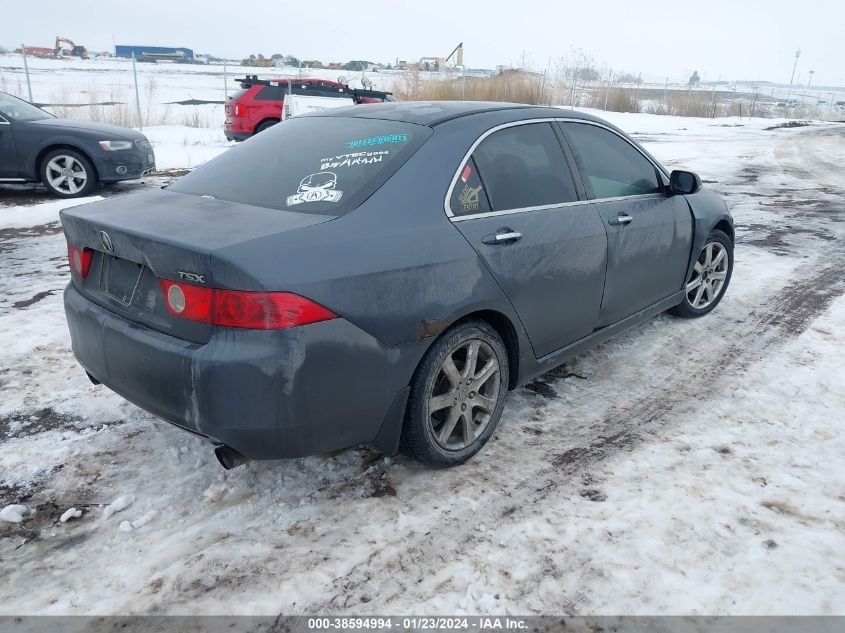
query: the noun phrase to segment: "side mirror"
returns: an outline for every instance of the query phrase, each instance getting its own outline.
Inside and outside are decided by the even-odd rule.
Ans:
[[[699,176],[694,172],[679,170],[672,170],[670,177],[670,191],[674,194],[693,194],[699,191],[702,187],[702,182]]]

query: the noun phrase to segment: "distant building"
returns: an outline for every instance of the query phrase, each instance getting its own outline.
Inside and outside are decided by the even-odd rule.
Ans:
[[[28,46],[23,49],[27,55],[37,57],[53,57],[55,53],[54,49],[49,48],[45,47],[40,47]],[[17,53],[21,53],[23,50],[19,48],[14,51]]]
[[[420,70],[427,71],[439,71],[445,69],[445,61],[443,57],[421,57],[417,65]]]
[[[166,61],[189,63],[194,61],[194,53],[192,49],[180,47],[143,46],[124,45],[115,45],[115,57],[130,58],[134,56],[136,60],[145,62]]]

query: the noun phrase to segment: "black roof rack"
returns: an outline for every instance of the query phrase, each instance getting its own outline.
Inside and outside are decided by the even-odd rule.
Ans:
[[[294,85],[298,82],[298,78],[272,79],[260,79],[255,75],[247,75],[243,78],[234,80],[240,83],[242,88],[248,88],[255,85],[276,86],[285,87]],[[357,101],[361,98],[370,98],[386,100],[392,93],[390,92],[366,89],[356,89],[344,84],[340,84],[340,88],[338,92],[338,96],[350,95]],[[319,78],[309,78],[309,81],[315,79]],[[338,82],[332,82],[335,86]]]

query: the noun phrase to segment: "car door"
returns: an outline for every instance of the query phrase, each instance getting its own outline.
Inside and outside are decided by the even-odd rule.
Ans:
[[[0,179],[15,178],[19,176],[17,153],[12,125],[7,118],[0,114]]]
[[[690,254],[693,227],[691,212],[684,196],[669,195],[663,175],[648,157],[620,134],[606,127],[586,122],[562,122],[561,126],[572,151],[588,193],[606,225],[608,240],[608,266],[598,326],[609,325],[681,290],[684,282]]]
[[[559,138],[549,121],[535,122],[527,121],[494,128],[477,141],[456,175],[449,192],[448,208],[452,221],[473,247],[509,298],[527,333],[537,357],[541,357],[589,334],[593,329],[599,314],[606,264],[606,234],[599,212],[587,201],[580,198]]]

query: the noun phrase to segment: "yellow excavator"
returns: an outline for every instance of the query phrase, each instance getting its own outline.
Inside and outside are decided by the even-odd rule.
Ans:
[[[61,57],[63,54],[62,44],[66,44],[71,55],[79,57],[83,59],[88,59],[88,51],[85,46],[77,45],[70,39],[60,36],[56,36],[54,51],[54,57]]]

